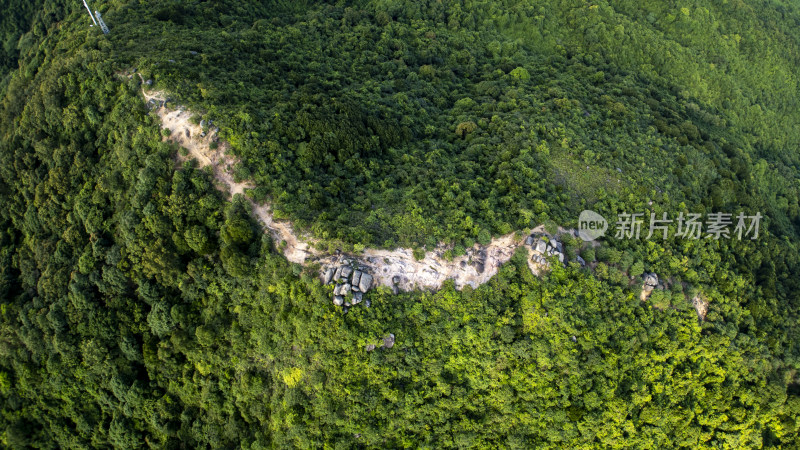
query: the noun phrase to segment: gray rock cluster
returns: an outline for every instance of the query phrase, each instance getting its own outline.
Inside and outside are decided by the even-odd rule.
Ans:
[[[565,260],[563,244],[555,238],[550,238],[546,240],[541,236],[535,236],[531,235],[526,240],[526,244],[531,246],[534,254],[532,257],[533,262],[544,268],[548,268],[549,266],[548,257],[555,256],[562,265]]]
[[[376,346],[375,344],[369,344],[365,346],[365,351],[370,352],[379,347],[389,349],[393,347],[395,343],[395,336],[392,332],[389,335],[383,338],[380,346]]]
[[[168,103],[172,102],[172,98],[169,97],[164,100],[157,100],[153,98],[152,98],[146,103],[146,107],[150,110],[158,109],[167,106]]]
[[[323,272],[322,280],[325,285],[335,283],[335,287],[333,293],[333,303],[337,306],[349,307],[361,303],[364,295],[372,287],[373,281],[373,276],[363,270],[352,267],[348,261],[345,261],[337,267],[327,267]],[[368,299],[365,306],[369,307]]]
[[[659,281],[658,276],[654,273],[645,273],[643,277],[644,278],[643,289],[646,293],[650,293],[653,290],[659,285]]]

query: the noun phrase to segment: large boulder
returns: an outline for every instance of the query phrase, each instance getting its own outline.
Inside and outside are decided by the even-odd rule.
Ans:
[[[362,273],[361,271],[357,270],[356,269],[353,273],[351,281],[352,286],[354,287],[358,286]]]
[[[353,272],[353,268],[349,266],[343,266],[342,269],[341,274],[342,278],[347,279],[348,279]]]
[[[538,253],[545,253],[547,250],[547,243],[542,240],[538,240],[536,243],[534,250]]]
[[[341,266],[337,268],[334,273],[333,278],[334,281],[339,281],[341,278],[342,267]]]
[[[373,279],[372,275],[366,273],[362,273],[362,274],[359,281],[359,290],[362,292],[366,293],[370,288],[372,284],[373,280]]]
[[[338,284],[334,290],[334,295],[339,295],[343,296],[347,295],[350,291],[351,286],[348,282],[343,284]]]
[[[332,281],[335,271],[332,267],[328,267],[325,271],[323,277],[323,284],[328,284]]]
[[[363,293],[359,292],[354,292],[353,295],[353,299],[352,297],[351,303],[354,305],[361,303],[361,302],[363,298]]]
[[[335,297],[334,295],[333,301],[334,305],[338,306],[342,306],[344,303],[344,297],[337,295]]]

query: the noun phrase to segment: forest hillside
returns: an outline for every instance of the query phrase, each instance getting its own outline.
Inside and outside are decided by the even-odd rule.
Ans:
[[[800,261],[800,6],[790,1],[695,0],[691,2],[534,0],[350,1],[91,1],[111,31],[105,36],[79,1],[3,0],[0,29],[0,444],[10,448],[255,448],[790,448],[798,442]],[[359,283],[339,259],[292,263],[283,244],[261,228],[255,209],[269,204],[271,218],[308,237],[314,252],[358,261],[404,248],[417,260],[465,261],[467,271],[482,265],[479,249],[506,236],[520,243],[479,285],[443,281],[439,289],[393,289],[388,285]],[[220,171],[191,157],[156,110],[191,111],[190,123],[235,164],[226,169],[242,192],[230,197],[218,188]],[[646,238],[649,217],[730,214],[730,236],[680,237],[677,220],[666,227],[667,238]],[[570,233],[586,208],[608,219],[610,232],[590,244]],[[641,238],[613,233],[618,216],[635,212],[646,218]],[[761,216],[759,233],[736,238],[737,215]],[[369,288],[340,295],[343,284],[324,283],[332,267],[352,286]],[[142,91],[165,93],[164,105],[148,102]],[[530,256],[541,244],[548,261]]]

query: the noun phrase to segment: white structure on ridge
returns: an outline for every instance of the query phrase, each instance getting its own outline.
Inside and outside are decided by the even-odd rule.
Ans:
[[[96,10],[93,14],[89,6],[85,0],[83,0],[83,3],[89,13],[91,18],[95,25],[99,25],[104,34],[108,34],[109,30],[107,26],[103,20],[100,12]]]
[[[91,18],[95,25],[98,25],[97,21],[95,19],[94,15],[93,15],[91,10],[86,2],[86,0],[83,0],[83,3],[89,13]]]
[[[101,15],[99,11],[95,11],[95,14],[98,22],[104,34],[108,34],[109,30],[107,26],[103,20]]]

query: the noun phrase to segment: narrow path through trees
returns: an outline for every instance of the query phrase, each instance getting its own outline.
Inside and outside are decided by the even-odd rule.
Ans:
[[[500,266],[509,261],[518,247],[523,245],[526,237],[533,231],[542,231],[541,227],[527,232],[513,233],[495,238],[487,245],[476,245],[468,249],[464,255],[448,260],[442,256],[446,248],[443,244],[439,249],[425,253],[424,259],[418,260],[414,257],[412,249],[398,248],[393,250],[377,249],[365,249],[362,253],[351,255],[334,255],[317,250],[313,245],[318,241],[312,237],[296,232],[289,222],[275,220],[268,204],[257,204],[248,198],[253,207],[254,213],[289,261],[301,264],[319,263],[322,267],[348,260],[367,268],[374,274],[376,284],[391,287],[395,285],[401,290],[426,289],[440,289],[446,280],[451,279],[459,290],[467,285],[475,287],[486,282],[499,271]],[[214,129],[204,134],[201,126],[190,121],[194,113],[182,107],[170,108],[165,91],[147,90],[143,83],[143,95],[170,134],[163,139],[176,143],[188,151],[188,156],[197,160],[200,167],[211,167],[218,188],[229,195],[244,194],[246,189],[255,187],[248,182],[235,181],[233,169],[237,162],[236,158],[228,153],[229,145],[220,139]]]

